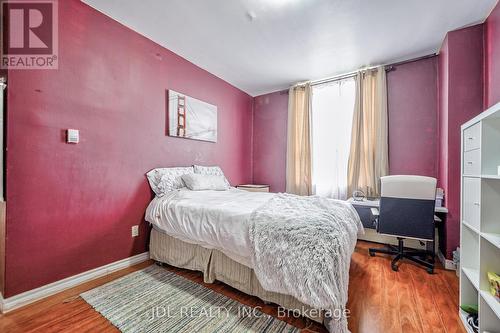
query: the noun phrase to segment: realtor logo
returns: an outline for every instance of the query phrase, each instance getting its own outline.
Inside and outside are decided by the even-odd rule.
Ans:
[[[57,0],[7,0],[0,2],[1,6],[1,24],[2,30],[1,37],[1,47],[2,51],[0,68],[5,69],[58,69],[58,33]]]

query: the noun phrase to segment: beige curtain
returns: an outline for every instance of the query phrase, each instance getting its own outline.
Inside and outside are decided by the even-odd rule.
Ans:
[[[387,175],[388,171],[388,128],[387,105],[387,89],[385,67],[380,67],[376,69],[363,71],[357,73],[356,80],[356,96],[351,138],[351,144],[348,167],[348,194],[352,195],[353,191],[357,190],[361,190],[368,196],[380,196],[380,177]]]
[[[301,195],[312,195],[312,179],[311,175],[312,171],[311,126],[311,85],[308,83],[301,85],[297,85],[290,88],[289,92],[288,115],[287,150],[286,177],[286,192]]]

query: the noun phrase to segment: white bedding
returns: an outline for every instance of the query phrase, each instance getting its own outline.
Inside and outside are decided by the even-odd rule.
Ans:
[[[232,259],[253,269],[251,258],[252,250],[249,235],[249,229],[250,217],[253,211],[271,199],[276,194],[260,192],[249,192],[232,188],[225,191],[192,191],[185,188],[169,193],[160,198],[156,197],[149,205],[146,211],[146,220],[159,230],[185,242],[196,244],[208,248],[216,248]]]

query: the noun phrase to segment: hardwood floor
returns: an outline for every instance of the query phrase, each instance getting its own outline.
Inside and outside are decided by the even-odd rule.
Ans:
[[[458,316],[458,279],[453,271],[447,271],[440,267],[435,270],[435,274],[430,275],[423,269],[405,261],[400,264],[399,272],[395,272],[391,270],[389,257],[379,255],[371,258],[368,253],[368,247],[379,247],[381,245],[359,241],[352,259],[350,271],[349,299],[347,308],[351,311],[349,327],[352,332],[448,332],[465,332]]]
[[[435,274],[429,276],[425,270],[406,262],[401,263],[399,272],[392,272],[388,256],[369,257],[367,248],[381,245],[359,241],[351,262],[348,309],[350,310],[349,327],[353,333],[402,332],[465,332],[458,317],[458,280],[454,272],[437,269]],[[80,293],[152,264],[148,261],[135,266],[83,284],[27,306],[0,316],[0,332],[117,332],[117,329],[79,297]],[[221,283],[203,284],[216,291],[250,306],[260,306],[264,312],[277,317],[277,306],[265,304],[257,298],[242,293]],[[327,332],[323,326],[302,318],[280,318],[308,332]],[[203,285],[201,273],[169,267],[168,269]]]

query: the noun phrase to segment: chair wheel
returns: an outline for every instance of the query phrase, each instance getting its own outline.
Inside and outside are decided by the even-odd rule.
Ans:
[[[433,268],[427,268],[427,273],[429,274],[433,274]]]
[[[398,266],[394,264],[392,264],[391,267],[393,271],[397,272],[398,270]]]

